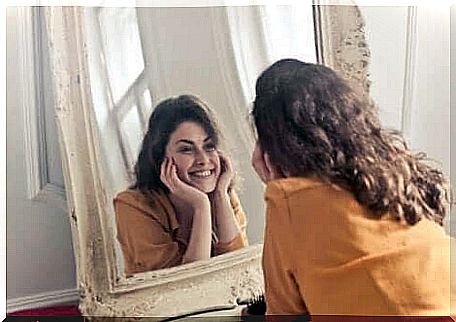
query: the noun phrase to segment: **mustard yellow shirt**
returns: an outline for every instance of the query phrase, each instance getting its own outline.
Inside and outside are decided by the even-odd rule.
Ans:
[[[351,193],[337,186],[326,184],[316,179],[304,178],[287,178],[269,182],[266,190],[267,212],[263,256],[263,267],[265,279],[265,295],[268,314],[279,314],[344,315],[425,315],[450,316],[450,298],[453,306],[456,298],[455,288],[450,289],[450,242],[455,246],[454,240],[449,238],[439,225],[427,219],[423,219],[413,226],[398,222],[387,216],[381,219],[374,219],[366,209],[357,202]]]
[[[138,190],[129,189],[118,194],[114,199],[114,204],[116,216],[117,235],[123,254],[125,265],[125,274],[130,274],[176,266],[182,264],[183,256],[187,248],[188,242],[184,236],[177,220],[175,211],[168,196],[164,193],[152,191],[145,194]],[[239,249],[248,245],[246,234],[246,218],[236,194],[232,193],[230,201],[241,231],[233,240],[227,243],[215,243],[215,256]]]

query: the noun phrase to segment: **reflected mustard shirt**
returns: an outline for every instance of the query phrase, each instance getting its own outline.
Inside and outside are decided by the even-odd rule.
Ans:
[[[166,194],[152,191],[145,194],[135,189],[130,189],[118,194],[114,199],[114,204],[116,216],[117,235],[123,254],[125,265],[125,274],[130,275],[136,273],[172,267],[182,264],[182,259],[187,247],[187,242],[180,230],[175,211],[169,199]],[[246,218],[237,196],[232,192],[230,201],[237,221],[241,231],[233,240],[227,243],[215,243],[215,255],[233,251],[244,247],[248,245],[246,234]]]
[[[456,252],[455,239],[450,239],[439,225],[425,218],[413,226],[395,221],[390,215],[375,220],[364,207],[359,204],[351,193],[337,186],[324,183],[316,179],[304,178],[286,178],[269,182],[266,189],[267,213],[263,254],[263,267],[265,279],[265,295],[268,314],[283,314],[348,315],[425,315],[448,316],[450,312],[450,291],[453,306],[456,299],[455,288],[450,289],[450,241]],[[456,278],[453,274],[453,283]]]

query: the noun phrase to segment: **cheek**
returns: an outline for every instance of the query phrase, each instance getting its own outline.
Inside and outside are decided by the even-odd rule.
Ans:
[[[173,156],[175,164],[176,164],[178,174],[182,175],[180,176],[184,176],[188,173],[187,172],[193,163],[193,159],[191,156],[181,155],[180,155],[177,154]]]

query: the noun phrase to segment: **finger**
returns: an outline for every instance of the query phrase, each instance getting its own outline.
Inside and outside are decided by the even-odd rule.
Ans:
[[[167,162],[167,158],[165,157],[162,162],[160,168],[160,179],[165,180],[166,178],[166,172]]]
[[[230,158],[223,154],[220,154],[221,165],[224,172],[231,174],[233,172],[233,168],[232,163]]]
[[[170,179],[172,183],[176,189],[180,184],[181,186],[182,182],[180,178],[178,176],[177,172],[177,168],[175,164],[171,164],[170,169]]]
[[[232,164],[231,159],[225,156],[224,155],[225,165],[227,169],[227,171],[232,172],[233,168]]]
[[[171,171],[172,167],[174,164],[174,163],[173,159],[169,158],[167,158],[167,173],[168,177],[171,176]]]
[[[160,165],[160,178],[163,182],[164,177],[165,167],[166,159],[165,157]]]
[[[167,171],[168,178],[171,184],[175,185],[176,184],[175,179],[175,172],[177,171],[177,167],[176,166],[173,158],[168,158],[168,162]]]
[[[265,171],[264,168],[260,167],[256,169],[256,171],[261,180],[265,183],[267,183],[269,181]]]
[[[269,180],[273,180],[278,178],[280,177],[278,172],[275,167],[272,163],[271,161],[268,153],[264,153],[264,157],[263,157],[265,162],[264,162],[266,169],[266,170],[269,175]]]
[[[266,174],[266,169],[264,165],[264,161],[262,159],[256,158],[252,163],[254,169],[262,181],[266,183],[268,181],[268,177]]]
[[[172,191],[173,189],[169,179],[169,169],[168,171],[169,163],[169,159],[167,158],[165,158],[161,165],[161,169],[160,178],[163,183],[164,183],[166,187]]]

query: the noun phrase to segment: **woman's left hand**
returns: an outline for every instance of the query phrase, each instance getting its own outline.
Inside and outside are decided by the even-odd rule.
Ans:
[[[234,176],[234,173],[231,161],[229,158],[220,152],[219,151],[220,164],[221,172],[218,180],[217,185],[215,190],[220,193],[225,193],[227,192],[232,180]]]
[[[268,154],[263,152],[257,143],[253,152],[251,162],[254,169],[258,175],[261,180],[266,184],[272,180],[277,179],[282,177],[272,164]]]

